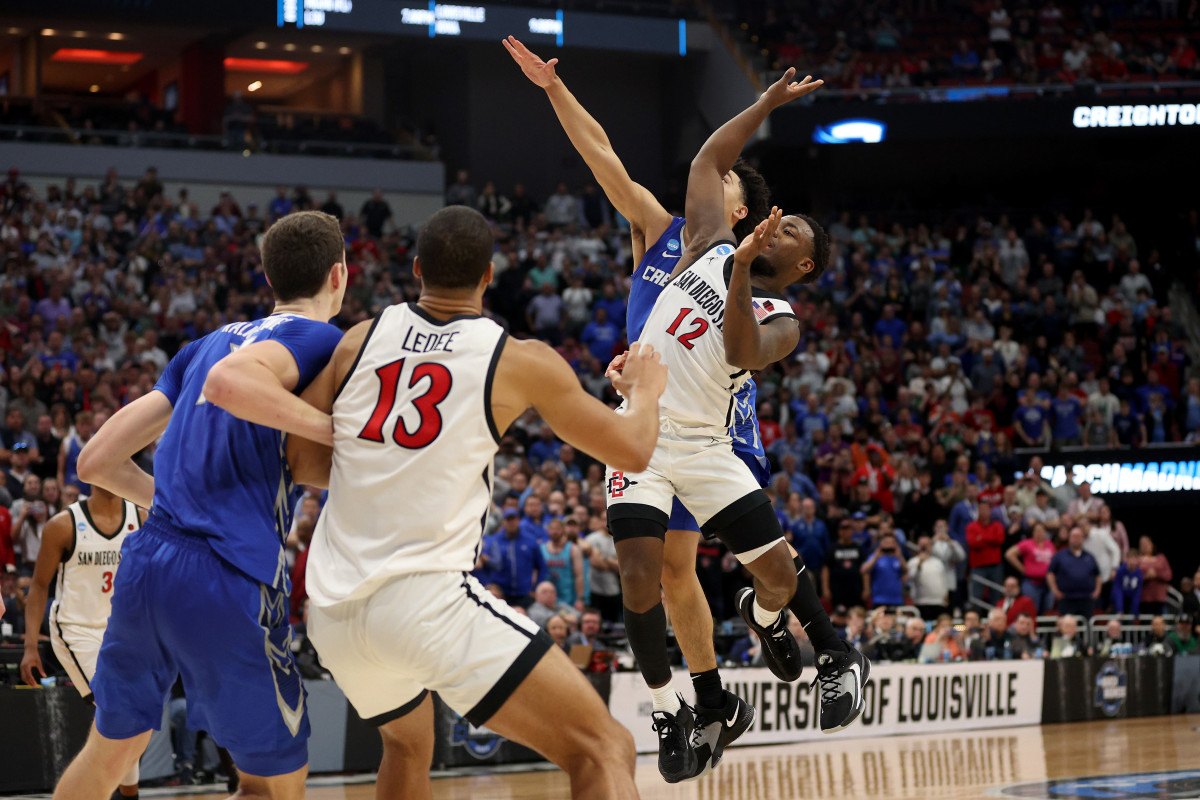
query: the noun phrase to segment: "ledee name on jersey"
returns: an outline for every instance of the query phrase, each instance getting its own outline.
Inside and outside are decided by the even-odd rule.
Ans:
[[[722,330],[725,301],[723,295],[715,290],[702,278],[696,273],[689,269],[676,279],[675,286],[684,291],[697,303],[698,307],[712,318],[714,327]]]
[[[120,550],[105,550],[101,551],[87,551],[78,553],[76,557],[76,564],[79,566],[112,566],[119,565],[121,558]]]
[[[450,346],[453,342],[454,337],[458,335],[460,331],[452,331],[435,334],[431,333],[421,333],[410,327],[405,333],[402,344],[400,349],[407,352],[418,353],[425,353],[437,351],[448,352],[453,352]]]

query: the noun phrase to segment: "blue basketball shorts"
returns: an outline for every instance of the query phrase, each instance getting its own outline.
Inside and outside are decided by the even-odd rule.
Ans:
[[[667,530],[674,531],[701,532],[700,524],[676,496],[673,500]],[[741,450],[735,447],[734,452],[750,469],[754,477],[763,489],[768,485],[770,477],[769,465],[765,458],[751,452]]]
[[[230,753],[238,769],[263,778],[293,772],[307,764],[307,741],[310,731],[305,705],[306,696],[291,650],[288,596],[284,587],[267,587],[219,558],[201,536],[182,531],[152,514],[140,531],[126,539],[114,587],[111,615],[100,650],[92,686],[97,708],[95,720],[98,731],[109,739],[127,739],[158,727],[173,683],[181,675],[187,699],[187,725],[194,730],[203,730]]]

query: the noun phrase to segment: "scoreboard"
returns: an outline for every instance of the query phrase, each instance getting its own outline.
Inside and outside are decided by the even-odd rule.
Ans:
[[[549,8],[531,8],[503,5],[462,5],[414,0],[277,0],[277,27],[313,28],[360,33],[379,33],[418,37],[497,41],[510,34],[536,45],[576,46],[683,56],[687,54],[687,26],[685,20],[583,12]]]

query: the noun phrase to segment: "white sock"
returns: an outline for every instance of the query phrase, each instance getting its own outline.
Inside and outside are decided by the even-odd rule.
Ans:
[[[653,707],[653,711],[663,711],[673,714],[678,713],[681,707],[681,703],[677,694],[673,687],[673,683],[671,682],[661,687],[648,689],[652,695]]]
[[[756,597],[752,606],[752,611],[755,622],[760,625],[766,628],[772,627],[779,618],[780,611],[768,611],[760,605]]]

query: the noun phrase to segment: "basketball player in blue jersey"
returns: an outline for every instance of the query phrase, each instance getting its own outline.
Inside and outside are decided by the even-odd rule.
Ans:
[[[332,444],[332,421],[297,396],[324,367],[341,338],[341,331],[326,322],[340,310],[347,279],[343,239],[336,219],[320,212],[297,212],[273,224],[262,241],[263,264],[277,301],[273,314],[260,320],[230,324],[184,347],[170,362],[153,391],[117,412],[83,449],[77,466],[81,479],[152,510],[140,533],[125,543],[112,597],[112,610],[91,686],[97,707],[94,727],[85,746],[61,778],[54,797],[106,800],[144,749],[178,675],[188,695],[188,726],[208,731],[233,757],[240,779],[239,794],[289,799],[303,797],[309,732],[303,688],[292,655],[284,542],[298,497],[285,458],[285,433]],[[160,438],[153,477],[139,469],[130,457]]]
[[[696,743],[709,749],[698,753],[694,768],[684,753],[692,727],[692,714],[670,686],[670,673],[638,659],[654,702],[654,723],[660,738],[660,772],[669,783],[697,776],[720,762],[725,746],[738,737],[753,720],[753,709],[722,687],[713,645],[713,620],[694,568],[701,526],[676,497],[661,550],[643,537],[618,541],[626,627],[634,635],[641,629],[660,630],[665,623],[655,621],[663,612],[659,590],[660,582],[671,610],[674,631],[692,675],[698,708],[707,711],[697,728],[712,728]],[[546,91],[563,128],[614,206],[630,222],[635,263],[628,305],[627,339],[637,340],[655,302],[690,242],[685,218],[672,216],[647,189],[631,179],[599,123],[588,113],[555,73],[557,58],[545,63],[513,36],[502,42],[529,79]],[[724,177],[724,215],[740,243],[770,211],[769,191],[761,175],[740,159]],[[730,430],[734,449],[765,488],[770,476],[755,413],[756,387],[749,379],[735,397],[734,424]],[[610,374],[621,369],[623,356],[610,365]]]

